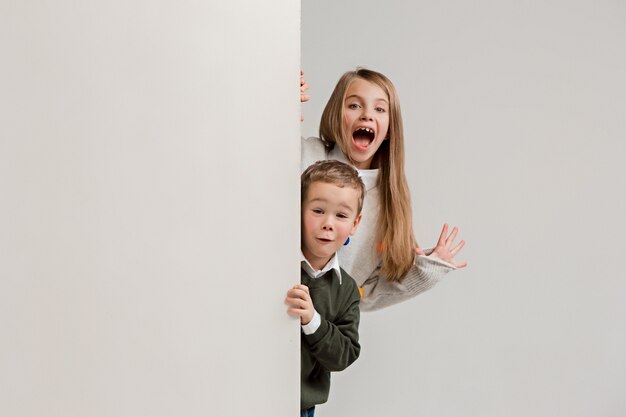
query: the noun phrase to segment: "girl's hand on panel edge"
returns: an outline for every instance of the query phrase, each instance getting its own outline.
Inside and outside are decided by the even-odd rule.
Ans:
[[[458,233],[458,229],[456,225],[448,236],[448,224],[444,224],[443,228],[436,246],[428,256],[434,256],[448,263],[453,265],[457,268],[465,268],[469,264],[465,261],[457,263],[454,258],[457,254],[465,245],[465,241],[462,240],[454,246],[454,241]],[[424,251],[417,247],[416,252],[419,255],[425,255]]]
[[[308,84],[304,78],[304,72],[302,69],[300,72],[300,99],[301,103],[303,103],[309,101],[310,97],[309,95],[305,94],[308,89],[309,89],[309,85]],[[304,120],[304,116],[301,115],[300,120],[302,121]]]
[[[300,100],[301,102],[305,102],[309,100],[310,96],[304,93],[309,89],[309,85],[308,84],[304,78],[304,72],[305,71],[301,70],[300,75],[301,75],[300,80]]]

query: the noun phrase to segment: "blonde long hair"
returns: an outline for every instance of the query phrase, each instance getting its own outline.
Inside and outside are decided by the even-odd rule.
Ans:
[[[373,83],[385,91],[389,99],[389,123],[388,140],[383,141],[372,161],[372,168],[379,168],[378,186],[380,194],[380,213],[376,236],[382,258],[382,273],[390,282],[400,282],[414,263],[416,243],[413,230],[410,193],[404,172],[404,144],[402,118],[399,102],[395,87],[387,77],[378,72],[358,67],[357,70],[346,72],[339,80],[322,114],[319,133],[321,138],[330,149],[337,143],[346,156],[350,159],[348,152],[350,133],[343,130],[344,104],[347,89],[354,80],[361,79]]]

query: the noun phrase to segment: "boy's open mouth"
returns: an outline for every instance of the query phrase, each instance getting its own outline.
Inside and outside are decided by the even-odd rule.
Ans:
[[[367,149],[373,141],[375,137],[375,133],[373,129],[364,127],[359,127],[352,133],[353,140],[357,147],[363,149]]]

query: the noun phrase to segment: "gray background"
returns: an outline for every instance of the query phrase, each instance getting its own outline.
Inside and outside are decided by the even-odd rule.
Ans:
[[[407,174],[412,193],[417,239],[424,248],[434,244],[444,221],[459,225],[468,244],[459,257],[470,261],[468,269],[449,274],[439,286],[409,302],[361,317],[362,356],[351,368],[334,376],[330,402],[317,411],[321,416],[429,416],[433,417],[626,416],[626,281],[623,266],[626,224],[626,160],[626,3],[617,1],[437,1],[305,0],[302,4],[302,66],[311,85],[312,100],[303,106],[303,136],[316,135],[321,111],[341,73],[362,64],[390,76],[399,91],[405,124]]]
[[[223,2],[171,1],[0,1],[0,416],[47,417],[295,416],[299,408],[299,321],[289,318],[283,302],[287,289],[299,280],[299,98],[300,4],[291,0],[268,2],[241,0]]]

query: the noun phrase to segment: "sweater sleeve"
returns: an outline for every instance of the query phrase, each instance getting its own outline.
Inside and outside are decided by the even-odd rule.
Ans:
[[[354,292],[354,296],[351,297],[351,302],[342,314],[333,323],[322,317],[320,326],[314,334],[304,336],[304,340],[308,345],[310,351],[323,368],[331,372],[342,371],[354,362],[358,357],[360,353],[360,348],[358,330],[360,316],[359,305],[359,295],[355,285]]]
[[[453,265],[430,255],[432,251],[426,251],[427,255],[417,255],[413,265],[401,281],[402,282],[391,282],[381,275],[381,266],[379,265],[361,287],[363,294],[360,305],[361,310],[366,311],[372,311],[393,305],[411,298],[434,287],[445,274],[452,270],[456,269]]]

